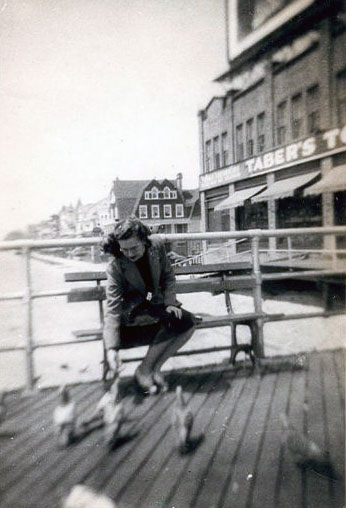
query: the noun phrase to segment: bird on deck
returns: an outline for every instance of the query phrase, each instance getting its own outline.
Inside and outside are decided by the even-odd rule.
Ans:
[[[185,402],[183,394],[182,388],[180,385],[176,387],[176,395],[175,402],[173,407],[173,411],[172,424],[176,432],[176,436],[177,444],[179,450],[182,454],[186,453],[189,449],[190,444],[191,440],[191,432],[193,424],[193,415],[191,411]]]
[[[70,393],[66,386],[62,386],[59,392],[59,404],[55,409],[53,415],[53,419],[55,427],[56,432],[58,437],[59,446],[64,447],[68,446],[73,440],[75,436],[76,418],[75,402],[71,400]]]
[[[299,467],[312,470],[319,474],[323,475],[336,480],[340,478],[334,467],[330,461],[328,452],[324,451],[311,439],[300,432],[290,423],[286,414],[280,414],[280,418],[285,438],[285,443],[292,455],[295,462]]]
[[[1,391],[0,392],[0,424],[3,422],[6,416],[7,412],[7,407],[5,402],[6,394],[5,392]]]
[[[111,386],[109,390],[107,390],[96,406],[95,414],[101,419],[104,426],[104,441],[106,444],[111,446],[119,435],[120,429],[124,420],[124,408],[122,402],[118,401],[119,395],[119,378],[118,376]]]
[[[71,490],[69,494],[65,499],[63,503],[62,508],[116,508],[116,506],[112,499],[105,495],[100,493],[98,493],[86,485],[79,484],[74,486]]]

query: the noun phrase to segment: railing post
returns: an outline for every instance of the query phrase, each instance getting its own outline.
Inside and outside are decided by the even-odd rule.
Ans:
[[[292,240],[291,236],[288,236],[287,239],[288,256],[289,262],[289,269],[291,272],[292,268]]]
[[[253,275],[255,279],[254,297],[254,301],[255,313],[262,313],[262,286],[261,288],[262,281],[260,265],[259,244],[259,236],[254,236],[251,241],[251,245],[252,267]],[[257,339],[254,345],[255,351],[255,355],[260,358],[264,357],[263,323],[263,319],[258,317],[257,322]]]
[[[25,247],[23,251],[25,262],[25,287],[23,301],[25,309],[25,333],[26,377],[26,390],[31,392],[34,388],[34,369],[33,354],[34,346],[33,342],[32,297],[31,262],[31,252],[30,247]]]

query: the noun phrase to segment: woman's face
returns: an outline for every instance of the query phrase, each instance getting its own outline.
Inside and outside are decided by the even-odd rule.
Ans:
[[[119,244],[121,252],[129,259],[134,262],[140,259],[143,255],[145,251],[145,246],[144,242],[137,237],[137,234],[127,239],[119,240]]]

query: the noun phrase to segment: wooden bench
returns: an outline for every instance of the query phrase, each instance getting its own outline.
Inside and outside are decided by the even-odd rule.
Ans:
[[[229,293],[237,290],[250,289],[254,290],[256,286],[256,280],[251,270],[251,264],[245,262],[225,263],[205,265],[198,265],[175,267],[176,276],[188,275],[194,278],[184,279],[177,278],[177,294],[207,292],[214,294],[224,293],[227,314],[221,316],[205,317],[197,322],[196,329],[230,326],[231,330],[231,353],[230,362],[234,364],[237,356],[240,351],[248,354],[254,365],[257,357],[261,356],[261,333],[263,322],[277,318],[279,314],[270,315],[263,312],[253,312],[241,314],[234,314]],[[99,305],[99,316],[101,327],[96,329],[75,330],[73,333],[76,338],[83,339],[90,337],[97,339],[102,339],[102,324],[104,319],[103,302],[106,298],[105,287],[101,283],[106,280],[106,273],[102,271],[95,271],[91,272],[81,272],[65,273],[65,282],[95,282],[95,286],[72,288],[68,295],[68,302],[84,302],[97,301]],[[237,325],[244,325],[249,327],[251,339],[249,344],[239,344],[237,338]]]

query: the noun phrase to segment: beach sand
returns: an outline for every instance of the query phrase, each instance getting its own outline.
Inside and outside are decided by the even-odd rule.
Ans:
[[[317,350],[345,347],[346,315],[327,318],[312,318],[266,323],[264,329],[265,353],[267,357]],[[100,379],[102,371],[102,346],[100,342],[35,349],[34,358],[34,365],[38,388]],[[68,304],[66,296],[35,299],[33,306],[33,332],[35,344],[41,344],[47,342],[64,342],[73,338],[72,331],[83,328],[95,328],[99,327],[97,303],[93,302]],[[64,273],[73,271],[90,270],[103,270],[105,265],[63,259],[49,262],[32,259],[32,277],[34,291],[75,288],[75,283],[68,284],[64,282]],[[275,296],[263,295],[263,310],[272,313],[283,312],[288,314],[321,310],[322,304],[321,297],[316,293],[309,294],[293,290]],[[0,302],[0,346],[5,347],[24,345],[25,308],[20,301]],[[23,351],[0,353],[0,389],[10,390],[19,388],[25,385],[25,360]],[[24,291],[24,261],[21,256],[17,256],[11,253],[0,253],[2,266],[6,268],[0,275],[0,294]],[[224,295],[213,296],[209,293],[179,295],[179,299],[187,309],[193,312],[215,315],[225,315]],[[230,345],[230,335],[228,327],[210,329],[198,330],[184,348],[189,349]],[[163,368],[168,369],[223,362],[229,358],[229,351],[194,355],[171,358]],[[250,294],[232,294],[232,302],[235,312],[244,313],[253,310],[253,300]],[[121,352],[122,358],[137,356],[146,349],[145,347]],[[240,341],[246,341],[250,335],[247,327],[238,327]],[[121,375],[131,375],[137,364],[129,362]]]

